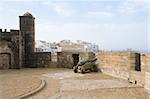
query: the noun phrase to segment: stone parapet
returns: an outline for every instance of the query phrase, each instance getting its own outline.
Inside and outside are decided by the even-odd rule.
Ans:
[[[146,91],[149,93],[150,93],[150,72],[146,72],[145,75],[145,86],[144,86]]]

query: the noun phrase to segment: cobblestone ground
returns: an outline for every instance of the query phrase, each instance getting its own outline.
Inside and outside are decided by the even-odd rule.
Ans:
[[[43,79],[46,81],[46,85],[44,89],[37,93],[27,98],[28,99],[150,99],[150,94],[146,93],[143,88],[137,85],[131,84],[126,81],[119,79],[100,73],[80,74],[76,74],[70,69],[63,69],[59,68],[55,69],[46,69],[40,68],[36,69],[31,69],[11,70],[4,70],[0,71],[0,80],[1,82],[4,78],[1,77],[10,78],[9,81],[10,83],[11,82],[11,78],[13,78],[20,80],[25,83],[26,83],[26,79],[23,78],[26,77],[39,79]],[[8,86],[8,90],[10,87],[10,90],[14,88],[16,86],[10,86],[12,85]],[[22,84],[22,89],[23,91],[23,86],[25,90],[26,89],[24,85]],[[3,81],[3,85],[5,85],[5,83],[7,79]],[[17,83],[16,82],[12,79],[13,83]],[[17,86],[21,84],[19,83],[15,85]],[[13,94],[15,93],[10,93]]]

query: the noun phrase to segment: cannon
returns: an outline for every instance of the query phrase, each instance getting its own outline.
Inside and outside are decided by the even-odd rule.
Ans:
[[[77,62],[79,63],[77,65],[73,67],[74,72],[77,73],[84,73],[93,72],[97,72],[98,71],[97,66],[95,63],[97,59],[92,59],[94,60],[89,60]]]

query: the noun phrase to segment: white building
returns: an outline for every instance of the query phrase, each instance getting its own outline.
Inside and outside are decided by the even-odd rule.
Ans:
[[[38,52],[51,52],[52,54],[56,54],[57,52],[61,52],[61,46],[60,48],[57,44],[53,43],[49,43],[45,41],[37,40],[35,44],[35,51]]]
[[[99,46],[98,45],[87,42],[79,40],[77,40],[77,43],[84,46],[83,51],[84,52],[98,52],[99,50]]]
[[[95,52],[99,51],[99,47],[98,45],[83,41],[79,40],[75,41],[77,42],[72,42],[69,40],[63,40],[57,43],[56,42],[52,43],[49,43],[45,41],[38,40],[37,42],[36,40],[35,49],[36,47],[36,52],[51,52],[52,54],[56,54],[58,52]]]

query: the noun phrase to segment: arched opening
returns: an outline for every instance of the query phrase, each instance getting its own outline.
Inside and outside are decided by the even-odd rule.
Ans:
[[[0,53],[0,60],[1,64],[0,65],[0,69],[7,69],[11,68],[11,54],[9,53]]]

